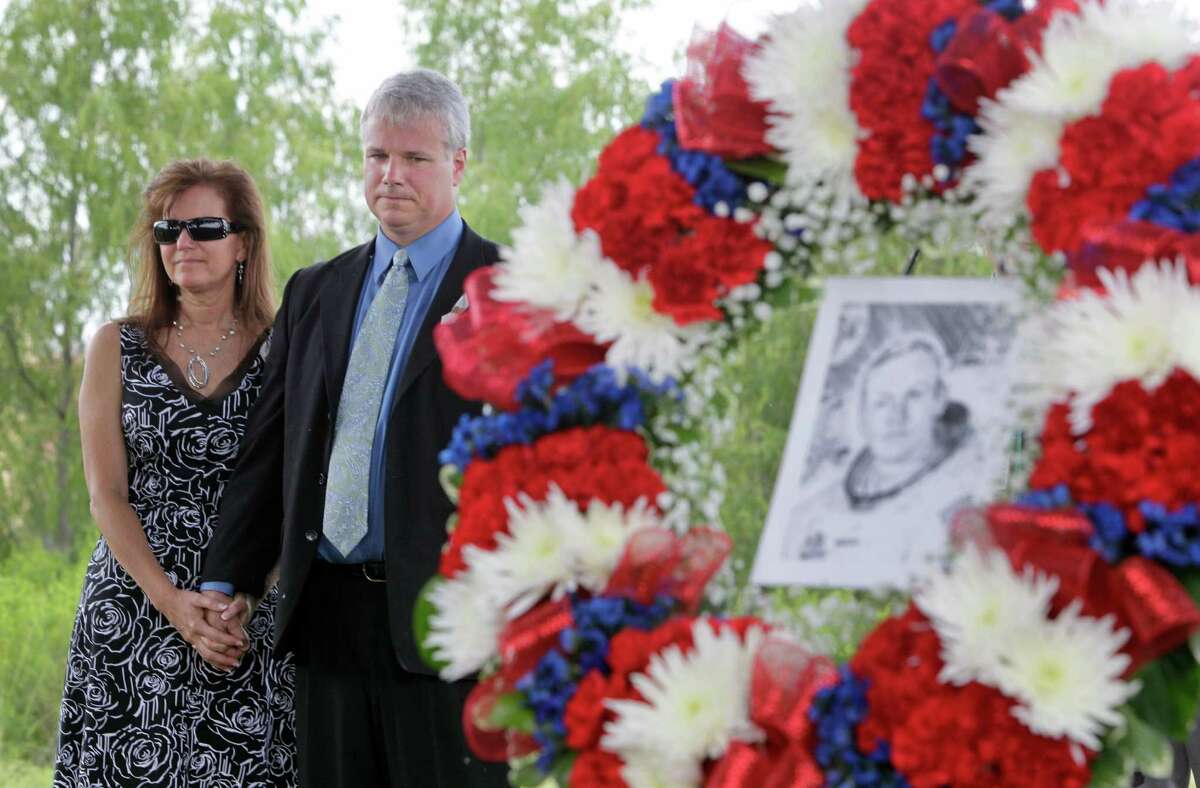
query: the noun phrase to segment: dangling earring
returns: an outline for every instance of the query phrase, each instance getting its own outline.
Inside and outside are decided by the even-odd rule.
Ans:
[[[236,279],[236,283],[239,288],[244,284],[245,261],[239,261],[237,265]]]

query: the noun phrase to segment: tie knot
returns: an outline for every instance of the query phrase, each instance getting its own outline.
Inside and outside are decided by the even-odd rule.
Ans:
[[[398,249],[394,254],[392,258],[392,264],[398,268],[403,268],[409,259],[405,249]]]

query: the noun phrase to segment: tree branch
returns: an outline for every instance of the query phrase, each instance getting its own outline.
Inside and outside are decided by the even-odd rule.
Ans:
[[[16,335],[10,325],[4,325],[3,328],[18,376],[33,394],[45,404],[54,407],[50,396],[35,382],[21,359],[20,349]]]

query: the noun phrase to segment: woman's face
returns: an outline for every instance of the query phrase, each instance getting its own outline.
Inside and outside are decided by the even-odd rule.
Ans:
[[[231,234],[220,240],[195,242],[185,228],[173,244],[160,244],[159,249],[166,275],[183,291],[196,294],[217,291],[227,288],[232,292],[237,262],[244,258],[244,248],[241,234]],[[223,198],[212,187],[202,184],[191,187],[180,194],[166,212],[164,218],[185,220],[206,217],[230,218]]]

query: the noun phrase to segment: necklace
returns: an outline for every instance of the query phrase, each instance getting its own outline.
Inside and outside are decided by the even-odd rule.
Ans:
[[[189,385],[196,390],[201,390],[208,384],[210,377],[210,370],[204,358],[196,349],[185,344],[183,340],[183,328],[177,319],[171,321],[178,334],[179,347],[190,356],[185,368],[185,376]],[[236,333],[237,321],[235,317],[232,325],[219,339],[216,345],[208,354],[210,358],[215,357],[222,348],[223,344]]]

